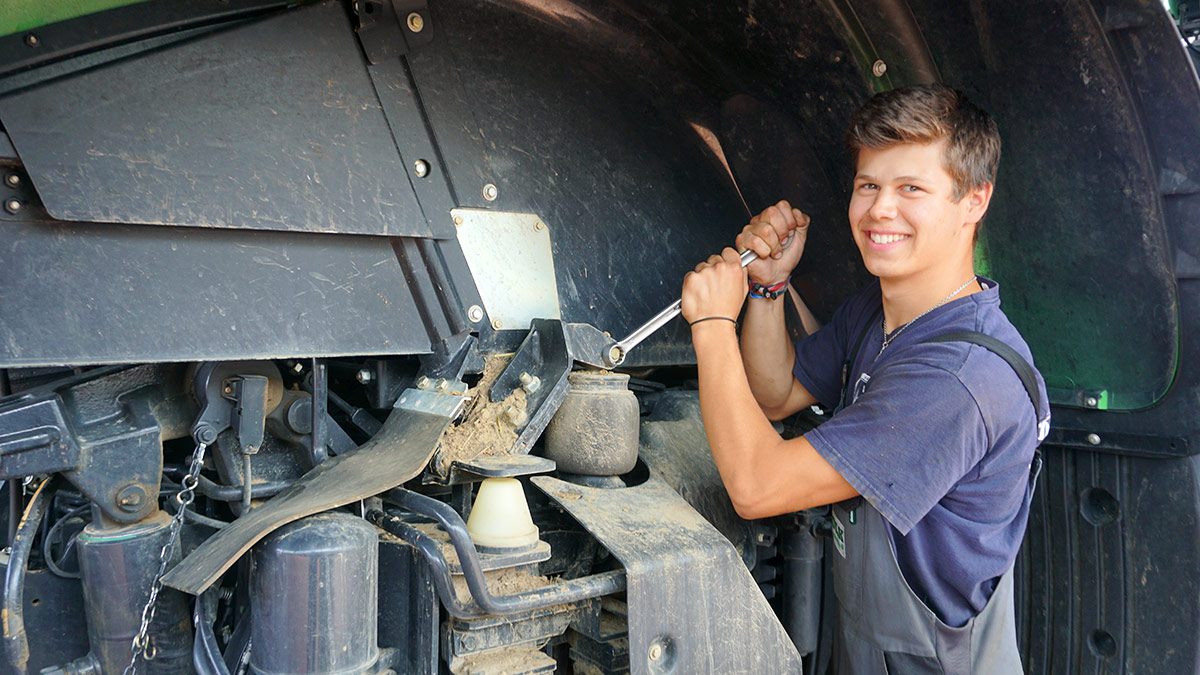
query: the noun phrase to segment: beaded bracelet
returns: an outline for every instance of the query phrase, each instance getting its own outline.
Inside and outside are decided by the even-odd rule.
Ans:
[[[768,286],[763,285],[756,282],[751,282],[749,293],[750,297],[756,299],[768,299],[773,300],[784,294],[789,283],[789,279],[785,279],[775,284]]]

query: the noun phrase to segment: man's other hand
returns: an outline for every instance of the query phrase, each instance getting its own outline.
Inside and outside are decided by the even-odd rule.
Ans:
[[[810,218],[798,209],[793,208],[788,201],[783,200],[754,216],[735,240],[738,251],[752,250],[760,257],[747,267],[749,278],[760,284],[771,285],[786,279],[800,260],[805,246]],[[782,247],[790,235],[793,239],[786,249]]]
[[[686,275],[684,279],[681,308],[684,318],[690,323],[705,317],[720,316],[736,320],[744,303],[748,288],[746,270],[742,268],[739,254],[734,249],[726,247],[720,255],[714,255]]]

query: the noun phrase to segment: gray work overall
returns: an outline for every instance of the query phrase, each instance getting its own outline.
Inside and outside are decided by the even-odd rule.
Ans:
[[[1023,672],[1017,648],[1013,601],[1012,568],[1003,575],[983,610],[961,627],[948,626],[920,601],[903,578],[892,549],[884,518],[867,500],[857,499],[833,507],[836,537],[844,536],[844,559],[836,550],[831,557],[838,612],[836,619],[834,655],[838,675],[1010,674]]]
[[[884,517],[866,500],[860,497],[832,506],[834,551],[831,557],[837,608],[834,626],[833,671],[839,675],[1003,675],[1023,673],[1016,638],[1012,567],[1003,575],[983,609],[963,626],[954,628],[942,622],[913,592],[899,569]],[[1021,377],[1038,417],[1040,398],[1030,365],[1010,348],[989,336],[970,332],[957,332],[930,339],[926,342],[968,341],[985,347],[1004,358]],[[1041,463],[1040,456],[1034,455],[1025,500],[1031,501]],[[1039,423],[1038,443],[1042,440],[1049,425],[1048,418]],[[861,335],[843,372],[852,364],[863,339]],[[843,404],[847,394],[844,383]]]

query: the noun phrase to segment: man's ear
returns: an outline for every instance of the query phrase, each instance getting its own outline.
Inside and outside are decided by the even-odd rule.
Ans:
[[[993,183],[984,183],[968,192],[963,198],[967,206],[967,212],[965,224],[977,224],[984,216],[990,203],[994,188]]]

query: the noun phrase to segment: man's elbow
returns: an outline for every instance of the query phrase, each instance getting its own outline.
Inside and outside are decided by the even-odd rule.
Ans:
[[[749,487],[741,488],[727,488],[731,502],[738,516],[745,520],[754,520],[779,515],[784,512],[774,505],[771,496],[760,489],[753,489]]]

